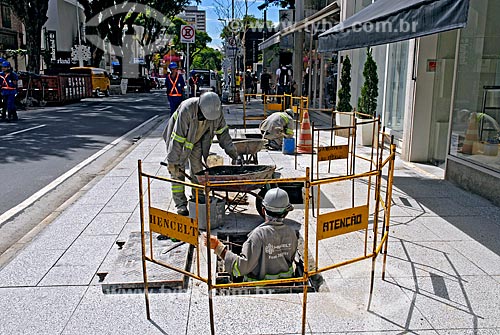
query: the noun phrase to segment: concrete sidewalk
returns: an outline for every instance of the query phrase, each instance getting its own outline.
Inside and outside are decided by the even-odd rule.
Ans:
[[[484,199],[466,192],[418,168],[397,159],[386,281],[380,280],[381,256],[377,261],[374,298],[367,311],[371,264],[369,260],[325,272],[324,291],[308,294],[307,334],[383,333],[448,334],[500,334],[500,242],[497,237],[500,226],[500,209]],[[135,149],[101,179],[88,185],[84,194],[65,209],[32,240],[25,240],[25,247],[0,269],[0,334],[210,334],[206,285],[191,281],[186,291],[150,294],[152,321],[146,320],[144,294],[104,294],[97,273],[109,270],[110,263],[121,254],[115,241],[128,239],[131,232],[140,231],[137,166],[137,160],[142,159],[145,172],[157,175],[167,175],[166,169],[157,164],[165,158],[165,145],[161,138],[162,126],[137,143]],[[301,294],[280,294],[276,295],[214,296],[216,334],[299,334],[301,329]],[[320,266],[361,255],[365,233],[356,232],[320,242]],[[298,171],[294,169],[293,156],[285,156],[278,152],[261,151],[259,155],[259,164],[275,164],[286,177],[302,175],[311,160],[309,155],[298,156]],[[350,184],[322,187],[322,203],[327,211],[350,206]],[[238,127],[242,122],[241,108],[226,105],[224,112],[229,124]],[[152,191],[160,202],[173,208],[168,188],[155,187]],[[260,221],[251,205],[244,216],[253,220]],[[233,224],[234,214],[228,214],[221,230]],[[291,218],[300,221],[305,212],[298,207]],[[365,202],[365,195],[357,191],[356,203]],[[336,162],[333,169],[345,169],[345,163]],[[313,237],[315,221],[311,216],[310,230]],[[369,154],[369,148],[358,147],[361,154]],[[218,145],[213,145],[213,152],[222,153]],[[360,181],[355,187],[361,189],[364,183]],[[363,170],[363,165],[359,164],[357,173]]]

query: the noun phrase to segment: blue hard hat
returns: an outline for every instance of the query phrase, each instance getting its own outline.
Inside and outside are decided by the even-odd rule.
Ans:
[[[6,61],[7,60],[1,57],[0,58],[0,64]]]
[[[195,70],[191,70],[190,73],[191,75],[195,75],[196,73],[196,71]]]
[[[10,62],[6,61],[3,61],[2,63],[2,67],[11,67],[11,66]]]
[[[175,62],[171,62],[169,65],[169,68],[172,69],[178,68],[177,64]]]

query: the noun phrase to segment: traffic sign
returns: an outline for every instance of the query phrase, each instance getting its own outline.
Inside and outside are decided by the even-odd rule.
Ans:
[[[193,26],[189,25],[183,25],[181,26],[180,35],[180,42],[183,43],[195,43],[195,29]]]

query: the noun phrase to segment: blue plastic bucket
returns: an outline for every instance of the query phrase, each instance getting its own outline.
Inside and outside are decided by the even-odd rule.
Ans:
[[[295,152],[295,138],[291,137],[293,138],[285,138],[283,139],[282,152],[284,154],[293,155]]]

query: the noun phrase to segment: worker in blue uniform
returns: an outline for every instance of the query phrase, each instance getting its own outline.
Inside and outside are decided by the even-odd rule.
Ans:
[[[14,121],[18,120],[18,118],[15,103],[15,98],[17,91],[18,77],[16,73],[12,70],[10,62],[4,61],[2,64],[2,72],[0,72],[0,83],[2,99],[3,99],[6,110],[2,108],[2,120],[6,120],[6,112],[9,121]]]
[[[174,61],[169,64],[170,73],[167,77],[166,81],[167,93],[170,106],[170,116],[175,112],[182,101],[184,92],[185,82],[183,76],[179,73],[177,64]]]

